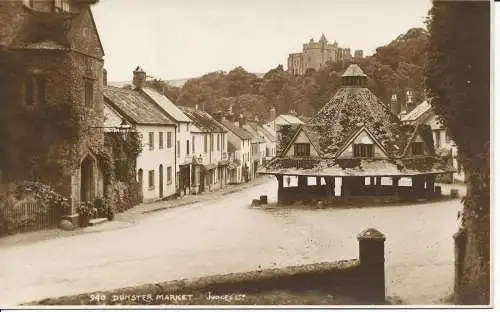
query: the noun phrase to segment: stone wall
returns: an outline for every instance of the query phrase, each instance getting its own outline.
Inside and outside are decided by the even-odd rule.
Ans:
[[[221,295],[237,293],[256,296],[273,291],[284,291],[298,294],[312,292],[319,292],[331,295],[333,299],[339,296],[345,296],[353,299],[353,303],[360,304],[385,304],[384,235],[374,229],[367,229],[357,236],[359,243],[359,259],[288,267],[280,269],[271,269],[241,273],[237,273],[159,283],[77,295],[43,300],[26,305],[144,305],[175,304],[171,302],[165,302],[165,296],[183,294],[192,296],[191,300],[184,301],[180,304],[200,304],[195,300],[207,296],[208,293]],[[276,302],[276,304],[290,304],[288,300],[284,302]],[[233,304],[239,304],[236,300]]]

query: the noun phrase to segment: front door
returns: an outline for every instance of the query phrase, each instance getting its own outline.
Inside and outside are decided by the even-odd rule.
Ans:
[[[163,198],[163,191],[164,193],[163,186],[163,165],[160,165],[159,168],[159,195],[160,199]]]
[[[94,163],[93,159],[88,155],[81,163],[81,173],[80,196],[80,202],[91,202],[94,198]]]

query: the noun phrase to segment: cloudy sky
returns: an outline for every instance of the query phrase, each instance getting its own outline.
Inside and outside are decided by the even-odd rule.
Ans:
[[[218,70],[229,70],[237,66],[242,66],[249,71],[257,73],[265,72],[280,64],[286,65],[288,53],[301,51],[303,43],[314,37],[316,42],[323,32],[330,42],[337,41],[340,46],[364,50],[365,54],[372,54],[375,48],[388,43],[400,34],[413,27],[423,27],[425,18],[431,6],[430,0],[284,0],[101,0],[93,9],[95,19],[106,54],[105,63],[110,81],[130,80],[134,66],[140,65],[152,76],[164,79],[173,79],[194,77]]]

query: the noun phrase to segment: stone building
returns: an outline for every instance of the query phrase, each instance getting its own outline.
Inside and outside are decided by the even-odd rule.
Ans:
[[[254,137],[241,126],[244,125],[244,117],[235,118],[232,114],[228,116],[220,116],[220,122],[228,132],[228,152],[231,163],[229,167],[230,171],[230,175],[229,179],[231,184],[238,184],[244,182],[248,182],[251,176],[251,142]]]
[[[138,90],[134,90],[105,86],[104,91],[105,105],[104,109],[106,129],[114,129],[120,126],[124,121],[131,126],[131,131],[138,133],[141,140],[142,150],[135,160],[135,169],[143,200],[146,202],[166,198],[176,193],[175,176],[175,147],[174,138],[176,131],[176,124],[157,107],[151,100]]]
[[[140,92],[159,107],[161,111],[177,124],[177,128],[174,137],[176,157],[175,172],[175,184],[177,187],[177,193],[182,196],[190,193],[192,166],[192,154],[190,150],[192,136],[190,130],[192,122],[182,111],[179,107],[164,95],[150,88],[146,87],[147,74],[143,69],[138,66],[134,71],[133,82],[134,88]]]
[[[343,86],[325,106],[308,122],[292,132],[286,146],[260,173],[277,176],[278,184],[278,202],[286,204],[298,201],[313,202],[320,200],[333,202],[345,199],[379,197],[395,200],[423,198],[436,195],[434,184],[436,176],[452,171],[445,161],[435,154],[432,135],[429,129],[423,126],[404,125],[365,85],[367,77],[356,64],[351,64],[342,76]],[[398,184],[402,178],[411,179],[411,186]],[[292,177],[297,180],[296,186],[289,183]]]
[[[96,0],[43,0],[35,1],[7,0],[0,2],[0,83],[4,99],[2,114],[6,121],[2,123],[3,130],[10,131],[15,128],[17,132],[9,132],[5,140],[17,139],[1,157],[0,165],[7,179],[11,181],[36,178],[55,187],[59,192],[72,199],[72,215],[76,214],[76,208],[80,202],[89,201],[104,195],[103,177],[99,162],[98,155],[104,144],[104,135],[99,128],[103,123],[103,60],[104,52],[90,7]]]
[[[303,44],[303,48],[301,53],[290,53],[288,59],[288,71],[295,75],[304,75],[308,69],[313,69],[317,71],[326,66],[328,62],[334,62],[353,59],[350,48],[343,48],[339,47],[337,42],[329,43],[324,34],[323,34],[318,42],[316,43],[312,37],[308,43]],[[355,55],[362,58],[362,50],[356,50]]]
[[[214,118],[206,112],[201,110],[197,107],[193,108],[184,107],[180,107],[183,112],[192,120],[191,132],[192,136],[191,141],[192,166],[191,179],[191,193],[197,194],[206,191],[212,191],[222,188],[228,184],[229,170],[229,159],[227,151],[228,146],[227,141],[228,139],[227,130]]]
[[[455,172],[447,176],[443,176],[443,181],[450,182],[456,182],[454,181],[464,182],[464,172],[459,158],[457,146],[448,134],[445,128],[434,111],[430,102],[430,100],[425,100],[409,112],[400,115],[401,121],[405,124],[415,125],[422,124],[428,125],[431,129],[434,141],[434,147],[437,153],[443,156],[449,157],[453,165]]]

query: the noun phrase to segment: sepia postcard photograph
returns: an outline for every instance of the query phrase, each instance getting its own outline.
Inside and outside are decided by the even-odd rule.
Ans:
[[[202,309],[217,308],[423,308],[493,307],[490,166],[493,89],[493,1],[481,0],[35,0],[0,0],[0,309],[49,308],[97,309],[158,308]]]

